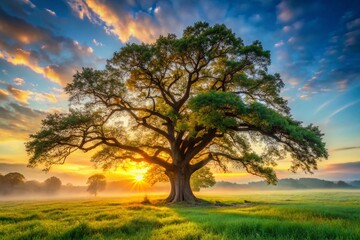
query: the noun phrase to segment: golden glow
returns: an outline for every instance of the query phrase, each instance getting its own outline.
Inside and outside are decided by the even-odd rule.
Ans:
[[[144,176],[142,175],[136,175],[135,177],[135,181],[140,182],[144,180]]]

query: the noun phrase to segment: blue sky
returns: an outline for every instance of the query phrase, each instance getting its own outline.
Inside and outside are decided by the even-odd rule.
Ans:
[[[170,32],[181,36],[182,30],[197,21],[206,21],[211,24],[224,23],[248,44],[255,40],[260,40],[265,48],[271,51],[272,65],[269,71],[280,73],[286,85],[282,94],[288,101],[295,118],[304,122],[318,124],[325,134],[325,140],[330,153],[330,159],[320,164],[320,170],[313,176],[328,179],[355,179],[360,171],[360,8],[358,1],[288,1],[284,0],[220,1],[178,1],[127,0],[122,1],[108,0],[60,0],[56,1],[34,0],[2,0],[0,4],[0,164],[0,173],[23,168],[27,161],[23,143],[31,133],[39,129],[41,119],[50,112],[67,110],[67,97],[61,89],[72,80],[72,75],[83,66],[102,68],[109,57],[128,42],[152,42],[160,35],[165,35]],[[72,169],[86,169],[89,173],[91,167],[85,155],[83,160],[69,160],[68,169],[59,167],[54,169],[54,174],[66,174],[69,181],[76,177]],[[41,176],[37,170],[26,170],[30,179]],[[287,172],[280,169],[280,176],[291,177]],[[242,177],[234,178],[232,173],[233,181],[242,181]]]

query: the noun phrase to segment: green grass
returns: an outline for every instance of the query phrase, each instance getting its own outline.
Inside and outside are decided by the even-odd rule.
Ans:
[[[202,193],[201,197],[214,204],[199,206],[169,205],[143,205],[134,201],[134,199],[114,198],[38,201],[16,201],[0,202],[0,239],[134,239],[190,239],[349,239],[360,240],[360,191],[268,191],[264,192],[248,192],[236,195],[227,195],[219,197]],[[245,199],[250,203],[244,203]]]

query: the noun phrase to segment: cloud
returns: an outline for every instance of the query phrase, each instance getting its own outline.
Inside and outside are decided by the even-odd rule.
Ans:
[[[289,5],[287,1],[282,1],[278,6],[278,16],[277,16],[280,21],[286,22],[290,20],[294,17],[295,13],[294,12]]]
[[[45,8],[45,11],[54,16],[56,16],[56,13],[53,11],[49,9]]]
[[[29,104],[28,99],[29,101],[30,96],[32,93],[31,91],[27,90],[23,90],[15,88],[11,86],[9,86],[8,89],[7,89],[14,99],[15,99],[20,102],[24,104]]]
[[[28,5],[32,8],[36,8],[36,5],[34,4],[29,0],[23,0],[24,3]]]
[[[296,78],[292,78],[287,81],[291,84],[290,85],[294,87],[298,85],[299,84],[299,80]]]
[[[95,39],[94,38],[92,42],[97,46],[102,46],[104,45],[100,42],[99,42]]]
[[[325,169],[329,171],[346,172],[355,172],[359,173],[360,171],[360,161],[356,161],[358,162],[350,162],[344,163],[330,164],[325,166]]]
[[[15,78],[14,79],[14,84],[20,86],[24,84],[25,82],[25,80],[23,78],[17,77]]]
[[[351,146],[349,147],[345,147],[332,149],[330,150],[331,152],[344,151],[349,150],[360,149],[360,146]]]
[[[40,93],[34,92],[33,94],[32,92],[33,98],[32,96],[33,100],[38,101],[46,101],[53,102],[53,103],[57,102],[57,99],[54,94],[46,93]]]
[[[7,52],[0,52],[0,57],[6,61],[16,66],[25,66],[33,71],[54,82],[59,84],[64,85],[71,80],[72,76],[76,71],[76,66],[65,63],[62,65],[50,65],[43,67],[39,65],[39,59],[35,56],[29,51],[24,50],[20,48],[15,49],[7,49]],[[0,45],[1,47],[1,42]]]
[[[284,71],[300,80],[301,85],[308,84],[301,91],[305,92],[300,94],[308,94],[308,91],[326,92],[335,91],[346,91],[357,84],[360,79],[360,69],[353,67],[358,65],[358,58],[356,58],[360,53],[360,12],[352,10],[357,8],[355,3],[348,1],[346,3],[336,2],[324,2],[305,0],[300,2],[287,0],[282,0],[277,6],[277,16],[279,31],[276,32],[280,39],[288,39],[288,44],[283,44],[280,49],[279,44],[275,50],[279,61],[286,61],[284,69],[282,66],[280,72]],[[318,72],[320,71],[324,72],[311,82],[306,82],[306,79],[310,79],[313,72]],[[327,9],[336,9],[336,11],[324,12],[325,7]]]
[[[329,122],[331,118],[332,118],[336,115],[350,107],[356,104],[360,103],[360,99],[359,99],[357,100],[356,100],[345,105],[339,108],[330,114],[327,118],[326,122]]]
[[[335,181],[342,180],[349,181],[356,180],[360,180],[359,174],[360,170],[360,161],[355,161],[357,162],[351,162],[339,163],[323,165],[319,170],[315,172],[314,177],[322,178]]]
[[[273,45],[277,48],[280,47],[284,45],[284,41],[282,40],[278,42]]]
[[[300,99],[306,100],[310,98],[310,96],[305,94],[301,95],[300,94]]]
[[[0,89],[0,99],[4,99],[2,100],[9,99],[6,97],[10,96],[14,98],[16,100],[23,104],[29,104],[29,100],[38,101],[43,101],[54,102],[52,103],[58,102],[57,98],[54,94],[48,93],[35,92],[28,90],[24,90],[16,88],[11,85],[8,85],[7,91]]]
[[[85,17],[90,21],[93,23],[97,24],[101,24],[100,23],[98,19],[91,11],[87,5],[83,0],[66,0],[73,11],[73,12],[77,14],[79,18],[83,20]]]
[[[74,73],[83,65],[91,65],[100,60],[94,55],[92,47],[82,45],[78,42],[66,37],[57,36],[47,29],[35,26],[19,18],[9,15],[0,8],[0,20],[1,24],[0,33],[0,58],[16,66],[25,66],[29,68],[33,71],[54,82],[64,85],[70,81]]]
[[[341,80],[337,82],[338,86],[338,90],[341,91],[345,91],[347,88],[348,84],[348,80]]]
[[[346,25],[349,30],[360,27],[360,18],[355,18],[357,19],[352,20],[346,24]]]
[[[124,11],[120,12],[116,10],[110,6],[103,3],[97,0],[86,0],[86,2],[89,7],[105,24],[111,33],[117,36],[121,42],[125,42],[129,41],[130,37],[134,37],[142,41],[147,42],[151,42],[155,40],[161,33],[165,34],[165,32],[161,30],[160,26],[155,26],[149,14],[141,12],[137,13],[136,20],[129,11]]]
[[[170,32],[179,33],[179,29],[182,29],[186,23],[194,21],[198,16],[197,11],[190,7],[194,3],[188,2],[179,3],[175,1],[171,2],[166,1],[152,2],[113,1],[109,0],[104,1],[94,0],[68,0],[67,2],[75,14],[81,19],[87,18],[90,22],[103,26],[107,34],[111,34],[116,35],[121,42],[128,42],[133,38],[148,43],[153,42],[161,35],[166,35]],[[219,12],[223,7],[216,6],[217,8],[210,8],[207,12],[208,18],[215,11]],[[209,5],[208,2],[202,2],[202,7],[205,8]]]
[[[315,111],[315,113],[318,113],[319,112],[333,101],[335,99],[330,99],[332,100],[329,100],[320,105]]]
[[[10,139],[23,139],[23,140],[27,139],[29,134],[35,132],[33,131],[40,128],[41,124],[41,120],[46,116],[46,112],[36,110],[26,106],[22,106],[16,103],[9,103],[4,105],[0,105],[0,126],[1,136],[0,141],[6,141]]]
[[[3,101],[8,100],[9,92],[6,91],[2,89],[0,89],[0,101]]]

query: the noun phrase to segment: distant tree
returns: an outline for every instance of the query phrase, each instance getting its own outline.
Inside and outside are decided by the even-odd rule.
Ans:
[[[33,180],[29,180],[31,181],[26,181],[24,184],[24,191],[27,192],[34,193],[38,193],[42,191],[43,189],[43,183],[42,185],[39,181]]]
[[[54,193],[60,190],[62,183],[60,179],[54,176],[45,180],[44,183],[45,191],[49,193]]]
[[[352,181],[351,184],[353,186],[357,188],[360,188],[360,180],[354,180],[356,181]]]
[[[87,181],[88,186],[87,191],[91,194],[95,194],[93,195],[97,196],[98,192],[104,190],[106,186],[106,177],[103,175],[99,174],[95,174],[95,175],[90,176]]]
[[[6,174],[4,177],[5,181],[11,185],[12,187],[18,185],[23,184],[25,180],[25,177],[21,174],[17,172],[13,172]]]
[[[341,188],[351,188],[352,186],[344,181],[341,180],[336,183],[336,187]]]
[[[1,190],[0,188],[1,193],[6,194],[8,194],[18,190],[24,184],[25,178],[23,175],[17,172],[11,172],[1,177],[2,182],[1,185]]]
[[[74,75],[73,82],[66,86],[65,91],[70,97],[70,113],[52,113],[43,121],[41,130],[31,136],[25,147],[30,155],[29,166],[35,167],[40,164],[47,170],[54,164],[62,164],[70,154],[77,150],[88,151],[103,146],[92,160],[96,165],[108,168],[130,161],[143,162],[159,165],[163,169],[171,184],[171,190],[167,202],[197,201],[190,187],[190,178],[192,174],[209,163],[216,164],[225,169],[225,163],[230,162],[252,174],[263,178],[269,183],[276,184],[277,178],[273,166],[289,153],[292,159],[291,171],[303,170],[310,173],[317,168],[317,161],[329,157],[319,128],[311,124],[306,126],[292,117],[287,102],[280,94],[284,84],[279,74],[272,74],[268,72],[271,60],[270,52],[265,50],[259,40],[247,45],[228,28],[224,25],[211,26],[207,23],[199,22],[185,29],[181,38],[171,34],[159,37],[153,44],[127,44],[108,61],[104,70],[85,68]],[[262,151],[253,148],[252,142],[262,142]]]
[[[191,189],[196,192],[200,191],[200,188],[205,188],[213,186],[216,182],[214,177],[209,167],[204,167],[197,171],[191,176],[190,183]],[[149,169],[146,173],[143,180],[151,185],[153,185],[158,182],[169,182],[169,179],[166,175],[163,169],[155,165]]]
[[[193,173],[192,177],[191,175],[190,183],[191,189],[196,192],[199,192],[201,188],[206,188],[214,186],[216,182],[214,177],[209,167],[204,167]]]
[[[2,194],[6,191],[4,191],[5,185],[5,181],[4,177],[0,172],[0,194]]]

